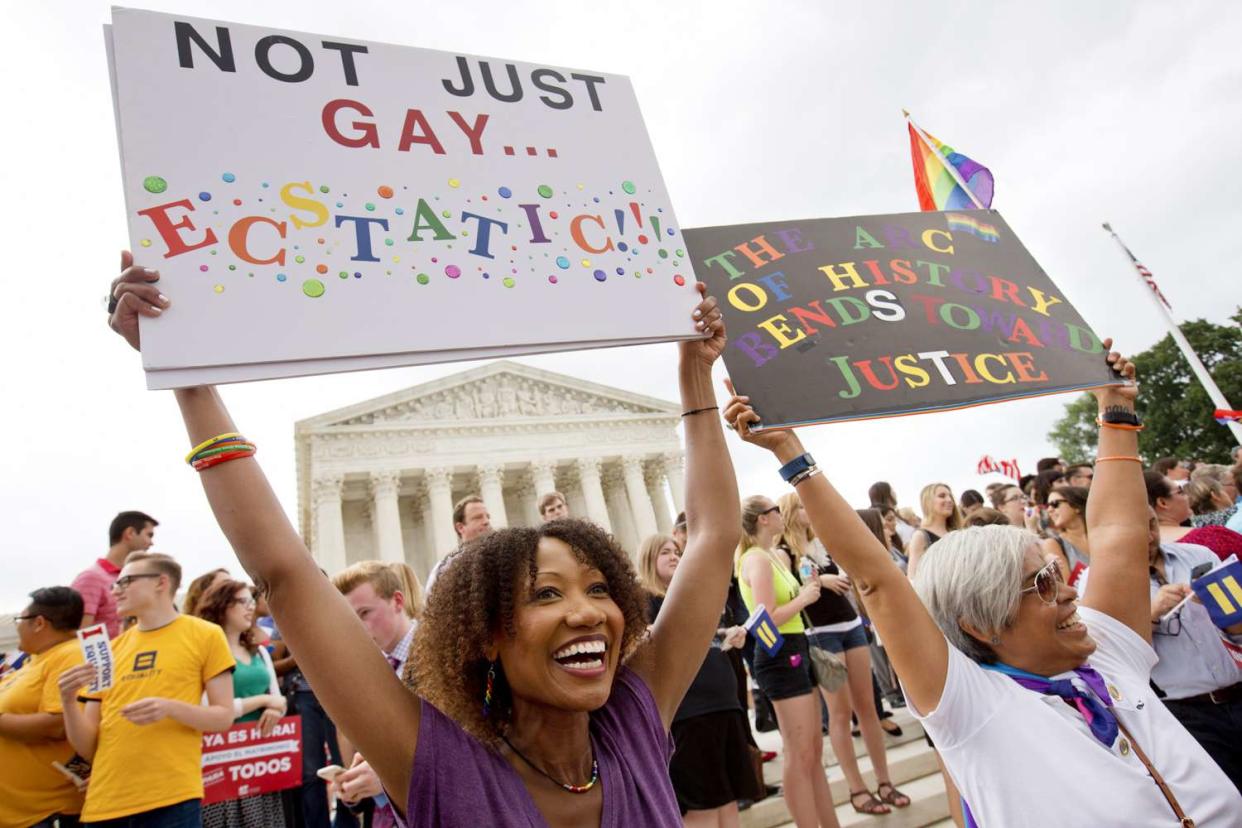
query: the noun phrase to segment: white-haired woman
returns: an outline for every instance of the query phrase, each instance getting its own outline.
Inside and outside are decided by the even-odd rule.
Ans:
[[[1145,493],[1138,456],[1133,384],[1096,389],[1102,424],[1097,465],[1086,517],[1092,539],[1092,575],[1080,609],[1075,590],[1061,583],[1059,568],[1040,554],[1038,537],[1016,527],[990,526],[955,532],[926,553],[912,586],[846,502],[817,470],[793,432],[773,428],[752,434],[749,426],[759,419],[744,396],[732,399],[723,414],[743,439],[773,451],[797,489],[817,535],[832,538],[835,558],[852,576],[902,682],[912,711],[931,733],[976,820],[984,828],[1059,825],[1104,826],[1242,826],[1242,795],[1148,686],[1155,657],[1151,644]],[[1132,379],[1133,367],[1114,352],[1106,355],[1110,364]]]

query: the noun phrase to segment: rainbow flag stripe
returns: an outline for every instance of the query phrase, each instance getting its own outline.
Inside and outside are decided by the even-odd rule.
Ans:
[[[974,216],[957,213],[946,213],[948,230],[966,232],[972,234],[987,242],[994,243],[999,243],[999,234],[994,226],[978,220]]]
[[[959,187],[944,166],[946,162],[954,167],[985,209],[991,206],[994,184],[991,172],[985,167],[941,142],[924,130],[923,133],[931,143],[939,157],[921,139],[912,124],[908,124],[916,189],[921,211],[933,211],[975,209],[975,205],[968,194]]]

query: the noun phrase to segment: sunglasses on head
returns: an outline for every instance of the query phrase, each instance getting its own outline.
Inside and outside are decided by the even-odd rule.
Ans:
[[[1019,594],[1025,594],[1029,592],[1034,592],[1044,604],[1056,604],[1060,586],[1063,582],[1062,573],[1055,560],[1049,562],[1034,574],[1034,582],[1032,586],[1021,589]]]

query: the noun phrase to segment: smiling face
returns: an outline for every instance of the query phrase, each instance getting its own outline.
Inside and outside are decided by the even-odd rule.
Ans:
[[[1077,591],[1073,588],[1057,580],[1055,602],[1050,604],[1041,599],[1036,589],[1022,593],[1015,622],[999,634],[1000,643],[992,646],[1002,662],[1044,676],[1052,676],[1081,666],[1097,647],[1077,613]],[[1022,589],[1035,586],[1036,575],[1048,565],[1037,546],[1032,544],[1024,550]]]
[[[670,584],[679,562],[681,555],[680,548],[675,541],[668,541],[662,545],[657,554],[655,565],[656,575],[666,588]]]
[[[953,515],[955,503],[952,492],[947,486],[941,485],[937,486],[932,496],[932,510],[936,514],[946,519]]]
[[[1076,522],[1080,514],[1065,497],[1061,496],[1055,490],[1050,495],[1047,502],[1049,518],[1053,527],[1058,530],[1065,530]]]
[[[625,630],[624,615],[610,595],[608,583],[600,571],[580,561],[566,542],[546,536],[539,539],[535,558],[536,574],[533,584],[518,583],[513,636],[498,634],[493,641],[517,710],[524,704],[552,707],[563,711],[588,712],[602,707],[610,696]]]

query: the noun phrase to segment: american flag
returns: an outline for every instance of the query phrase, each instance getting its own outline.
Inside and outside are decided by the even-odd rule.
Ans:
[[[1115,236],[1125,251],[1140,276],[1167,309],[1171,310],[1170,304],[1159,288],[1151,272],[1140,262],[1137,259],[1127,246],[1116,235],[1109,224],[1105,223],[1102,227]]]

